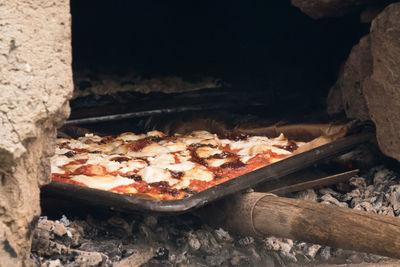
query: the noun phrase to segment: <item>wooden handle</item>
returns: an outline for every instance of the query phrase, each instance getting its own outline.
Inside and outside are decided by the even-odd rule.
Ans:
[[[339,248],[371,253],[400,259],[400,218],[373,214],[362,211],[293,199],[278,197],[272,194],[260,193],[247,193],[215,204],[201,212],[209,222],[213,221],[229,230],[241,235],[250,235],[262,237],[273,236],[287,238]]]

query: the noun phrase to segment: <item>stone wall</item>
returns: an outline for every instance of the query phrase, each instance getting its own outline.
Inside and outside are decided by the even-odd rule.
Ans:
[[[0,163],[0,266],[30,266],[29,258],[31,234],[32,229],[35,225],[40,214],[39,197],[39,190],[40,186],[50,182],[50,175],[49,158],[53,152],[56,133],[56,127],[60,126],[69,114],[68,100],[71,96],[73,88],[72,83],[70,21],[69,0],[52,1],[42,0],[9,1],[1,0],[0,5]]]
[[[393,3],[385,8],[372,22],[370,32],[367,36],[363,37],[358,44],[354,46],[335,85],[331,89],[328,99],[328,112],[335,113],[344,110],[348,118],[354,118],[362,120],[371,120],[375,123],[377,131],[377,137],[380,148],[384,154],[400,161],[400,121],[399,117],[400,111],[400,3]]]

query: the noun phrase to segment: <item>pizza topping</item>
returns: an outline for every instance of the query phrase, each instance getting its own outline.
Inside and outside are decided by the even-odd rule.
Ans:
[[[227,139],[235,141],[244,140],[245,140],[251,136],[249,135],[244,134],[240,133],[230,132],[226,132],[222,134],[217,136],[221,139]]]
[[[297,148],[298,150],[298,146],[293,140],[289,140],[287,145],[282,146],[278,147],[281,148],[290,152],[294,152]]]
[[[197,155],[202,158],[208,158],[216,154],[218,154],[222,153],[222,151],[216,148],[212,148],[208,146],[204,146],[197,149],[196,150]]]
[[[73,177],[70,179],[76,182],[82,183],[92,188],[104,190],[109,190],[118,186],[132,184],[132,179],[127,178],[119,176],[104,175],[96,176],[77,175]]]
[[[214,175],[212,172],[205,168],[201,166],[198,166],[198,167],[191,169],[185,172],[184,176],[181,178],[184,180],[188,180],[195,179],[205,181],[211,181],[214,179]]]
[[[52,180],[75,184],[113,192],[132,195],[139,194],[153,198],[169,200],[183,198],[285,158],[291,154],[304,143],[292,141],[281,135],[275,138],[269,138],[262,136],[252,136],[228,132],[220,136],[204,131],[195,131],[188,135],[181,135],[177,134],[169,137],[158,131],[152,131],[145,134],[124,133],[118,136],[108,136],[102,137],[91,134],[87,134],[77,140],[61,138],[57,140],[56,154],[51,160]]]
[[[127,157],[118,156],[116,157],[110,158],[111,161],[115,161],[120,163],[123,162],[128,161],[131,159]]]
[[[65,156],[69,158],[70,158],[74,157],[77,153],[76,152],[71,150],[72,151],[69,151],[63,154]]]
[[[128,144],[128,146],[127,146],[130,151],[136,152],[140,151],[145,147],[153,143],[153,141],[145,139],[138,139],[140,140],[133,141]]]
[[[207,161],[199,156],[195,150],[191,150],[190,153],[191,157],[191,161],[192,161],[199,164],[204,166],[208,166],[208,165]]]
[[[159,181],[161,182],[157,182],[149,184],[153,189],[157,189],[152,191],[155,193],[159,193],[166,194],[164,193],[170,194],[173,196],[177,196],[181,193],[176,189],[172,188],[171,189],[168,183],[164,181]]]
[[[137,182],[141,182],[142,181],[142,177],[140,175],[134,174],[133,175],[125,176],[124,177],[132,179]]]
[[[138,173],[146,183],[152,183],[164,181],[168,182],[172,180],[171,174],[165,169],[157,167],[153,167],[147,166],[138,172]]]
[[[242,168],[246,165],[238,159],[237,160],[225,163],[220,166],[221,168],[234,169]]]
[[[233,153],[226,151],[212,155],[207,158],[211,159],[209,158],[216,159],[225,159],[231,157],[235,157],[237,156]]]
[[[169,169],[167,169],[170,173],[172,177],[176,179],[180,179],[184,174],[184,172],[180,171],[173,171]]]

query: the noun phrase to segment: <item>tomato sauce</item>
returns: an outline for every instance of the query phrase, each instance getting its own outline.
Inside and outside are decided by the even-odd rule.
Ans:
[[[194,179],[195,180],[190,180],[190,182],[189,187],[197,193],[207,189],[215,185],[215,183],[214,181],[210,181],[210,182]]]
[[[55,174],[52,174],[52,177],[51,177],[53,181],[57,181],[65,183],[77,185],[87,187],[85,184],[79,182],[66,178],[59,176]]]
[[[89,165],[82,166],[76,169],[73,173],[75,175],[81,175],[94,176],[98,176],[105,175],[107,172],[106,168],[103,166],[88,164]]]

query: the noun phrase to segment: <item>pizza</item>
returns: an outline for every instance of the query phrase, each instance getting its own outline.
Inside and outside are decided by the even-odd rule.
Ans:
[[[168,136],[158,131],[151,131],[145,134],[124,133],[117,136],[98,136],[91,133],[77,139],[61,138],[57,139],[56,152],[51,161],[52,180],[133,196],[146,196],[152,199],[167,200],[182,199],[222,183],[290,156],[305,143],[287,139],[283,134],[275,138],[270,138],[263,136],[252,136],[229,132],[222,135],[215,134],[205,131],[196,131],[185,135],[177,134]]]

